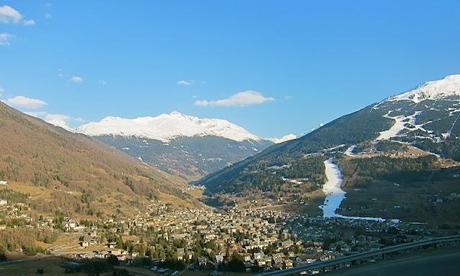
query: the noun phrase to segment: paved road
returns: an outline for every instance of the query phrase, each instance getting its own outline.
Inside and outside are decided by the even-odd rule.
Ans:
[[[395,275],[415,276],[448,275],[459,275],[460,267],[460,251],[457,247],[452,249],[440,249],[418,255],[382,261],[378,263],[352,267],[349,269],[339,270],[327,274],[333,276],[378,276]]]
[[[0,266],[8,265],[10,264],[21,263],[25,262],[34,261],[33,259],[22,259],[20,260],[14,260],[10,261],[0,262]]]
[[[381,249],[360,253],[347,256],[338,257],[338,258],[321,262],[317,262],[296,267],[291,269],[271,272],[261,274],[266,276],[271,275],[290,275],[298,273],[303,271],[310,270],[319,270],[325,267],[333,267],[333,266],[346,264],[355,261],[365,260],[373,258],[386,254],[398,252],[422,247],[451,242],[460,242],[460,234],[455,236],[451,236],[426,239],[410,243],[401,244],[393,246],[385,247]]]

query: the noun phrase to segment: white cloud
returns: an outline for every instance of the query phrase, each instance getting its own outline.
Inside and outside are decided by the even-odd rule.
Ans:
[[[277,144],[280,143],[281,143],[291,140],[295,139],[298,137],[294,134],[288,134],[280,138],[269,138],[267,139]]]
[[[12,23],[17,24],[21,23],[27,26],[34,25],[36,21],[28,19],[24,19],[23,15],[17,10],[10,6],[6,5],[2,6],[0,6],[0,23]]]
[[[227,98],[215,100],[197,100],[194,104],[198,106],[226,107],[233,106],[239,106],[243,107],[245,106],[262,104],[268,102],[276,100],[271,97],[265,97],[259,92],[251,90],[239,92]]]
[[[0,46],[5,45],[10,45],[10,39],[14,36],[7,33],[0,33]]]
[[[44,19],[49,19],[47,20],[52,19],[52,15],[49,13],[45,13],[44,17],[46,18]]]
[[[195,81],[193,80],[180,80],[176,82],[177,85],[184,86],[189,86],[193,85]]]
[[[65,129],[69,131],[73,131],[73,127],[72,129],[68,124],[70,119],[71,121],[71,117],[61,114],[46,114],[43,119],[47,122],[51,124]]]
[[[25,26],[31,26],[35,25],[35,21],[30,19],[28,20],[24,20],[23,22]]]
[[[57,126],[69,131],[73,132],[75,130],[68,124],[71,122],[84,122],[84,120],[80,118],[73,118],[69,116],[62,114],[51,114],[44,111],[41,111],[37,112],[24,112],[29,115],[43,120],[55,126]]]
[[[23,17],[20,13],[20,12],[13,8],[7,5],[5,5],[0,7],[0,22],[3,23],[19,23],[22,21]]]
[[[62,69],[58,69],[57,72],[58,72],[57,75],[59,78],[63,78],[65,76]]]
[[[83,78],[79,76],[72,76],[70,79],[70,81],[77,84],[81,84],[83,82]]]
[[[8,98],[5,102],[10,105],[20,108],[31,109],[35,109],[40,108],[48,104],[46,102],[39,99],[27,98],[29,97],[21,96],[16,96],[12,98]]]

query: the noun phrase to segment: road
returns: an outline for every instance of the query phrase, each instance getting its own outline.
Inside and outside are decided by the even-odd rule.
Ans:
[[[373,264],[368,264],[352,267],[349,269],[344,269],[329,273],[327,274],[333,276],[337,275],[344,276],[374,276],[397,275],[413,276],[450,275],[457,275],[460,267],[460,252],[458,248],[450,248],[448,249],[439,249],[433,250],[412,256],[398,257],[390,260],[386,260]]]
[[[290,269],[270,272],[261,274],[262,275],[289,275],[302,272],[308,270],[320,270],[325,268],[330,267],[338,266],[348,264],[358,261],[358,262],[380,257],[383,255],[418,248],[425,246],[431,246],[444,243],[455,242],[460,242],[460,235],[454,235],[456,236],[451,236],[435,238],[431,238],[409,243],[402,244],[391,246],[376,250],[345,256],[340,257],[330,260],[303,265]]]

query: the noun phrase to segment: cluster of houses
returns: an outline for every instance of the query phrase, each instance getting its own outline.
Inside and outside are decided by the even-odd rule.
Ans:
[[[2,215],[3,219],[0,220],[0,230],[6,229],[8,223],[11,228],[20,227],[31,228],[34,226],[30,223],[34,220],[33,219],[28,212],[29,208],[26,204],[22,203],[16,203],[12,204],[12,203],[5,199],[0,199],[0,211]]]
[[[116,249],[112,248],[112,249],[108,248],[110,249],[102,250],[97,250],[81,253],[76,253],[71,256],[74,259],[106,259],[112,256],[115,256],[119,261],[124,262],[131,263],[135,258],[139,256],[140,255],[136,252],[129,252],[125,250],[121,249]]]
[[[120,261],[130,262],[146,252],[122,249],[116,241],[109,241],[104,238],[107,232],[126,237],[140,233],[147,247],[154,251],[161,248],[161,244],[149,242],[148,236],[141,234],[154,229],[155,236],[167,242],[174,251],[174,257],[178,261],[191,263],[195,262],[198,267],[216,267],[229,261],[235,252],[241,257],[247,271],[262,271],[291,268],[296,265],[331,259],[358,251],[365,251],[382,247],[381,239],[395,227],[404,232],[413,232],[413,228],[405,229],[403,225],[390,222],[383,223],[316,218],[298,215],[293,215],[265,209],[243,210],[234,208],[222,213],[212,209],[170,209],[166,206],[155,206],[155,216],[150,215],[152,210],[131,219],[118,221],[110,219],[87,227],[68,217],[63,223],[65,231],[82,233],[79,243],[82,253],[72,256],[79,258],[107,258],[114,255]],[[204,254],[196,256],[195,246],[198,241],[205,245]],[[346,235],[344,229],[351,234],[359,229],[366,233]],[[134,239],[134,244],[140,244],[141,237]],[[159,256],[155,260],[161,263],[166,260]],[[93,250],[95,245],[104,249]],[[179,247],[175,241],[182,241]]]
[[[7,200],[0,199],[0,209],[11,219],[19,219],[29,223],[25,227],[32,227],[52,229],[59,229],[64,232],[81,234],[77,246],[79,253],[72,254],[74,258],[98,258],[103,259],[115,256],[120,261],[131,263],[135,258],[146,255],[146,251],[162,251],[166,245],[176,260],[181,262],[194,263],[200,267],[217,267],[228,262],[235,254],[240,256],[247,271],[261,271],[291,268],[297,265],[336,258],[338,256],[383,247],[382,238],[386,238],[395,228],[400,233],[413,233],[422,237],[426,232],[414,232],[414,228],[403,224],[340,220],[289,214],[264,208],[249,208],[241,209],[237,207],[224,211],[219,211],[211,208],[175,209],[169,206],[152,202],[148,209],[129,219],[100,219],[87,223],[68,217],[62,217],[58,220],[54,217],[41,217],[34,220],[28,213],[29,208],[24,204],[18,203],[10,205]],[[133,246],[129,249],[113,240],[107,239],[108,236],[121,237],[123,241],[130,239],[133,245],[142,244],[144,249],[140,252],[139,247]],[[164,255],[158,254],[154,258],[160,263],[166,260]],[[196,245],[200,244],[204,247],[197,254]],[[394,242],[405,242],[408,240],[394,240]],[[457,198],[456,193],[450,196]],[[4,224],[0,228],[6,228]]]
[[[102,238],[104,230],[123,235],[129,235],[133,231],[137,233],[151,229],[155,229],[156,235],[169,242],[172,247],[175,240],[183,241],[183,247],[176,248],[175,257],[178,261],[189,262],[195,258],[200,266],[212,265],[217,266],[229,260],[235,252],[243,258],[246,270],[274,269],[291,268],[299,259],[299,255],[304,249],[302,241],[298,240],[287,228],[283,223],[289,216],[280,212],[261,210],[243,210],[233,209],[224,213],[208,209],[180,209],[166,210],[159,208],[157,216],[139,216],[130,220],[117,222],[110,220],[99,226],[84,227],[71,220],[64,222],[68,230],[83,233],[78,244],[83,248],[91,249],[93,245],[105,243],[106,250],[86,253],[77,257],[84,258],[99,258],[114,255],[121,261],[129,260],[137,256],[136,252],[129,252],[119,249],[116,242],[108,242]],[[210,248],[205,248],[206,254],[195,256],[194,245],[199,241],[195,240],[199,238],[201,243],[208,244]],[[159,245],[154,245],[150,248],[159,248]]]
[[[371,250],[378,249],[387,245],[382,242],[384,241],[394,244],[403,243],[413,241],[432,234],[426,224],[412,223],[405,223],[398,221],[388,220],[384,222],[380,222],[365,220],[352,220],[332,218],[328,219],[316,217],[310,217],[302,215],[297,215],[292,217],[288,220],[288,224],[293,232],[297,233],[298,237],[303,240],[307,244],[323,243],[322,248],[326,251],[333,252],[340,255],[346,255]]]

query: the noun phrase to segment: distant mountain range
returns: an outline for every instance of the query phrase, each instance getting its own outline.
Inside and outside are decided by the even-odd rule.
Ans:
[[[263,139],[249,132],[243,128],[225,120],[217,119],[198,118],[177,112],[173,112],[169,114],[163,114],[156,117],[145,117],[130,119],[115,117],[108,117],[98,122],[89,123],[78,127],[76,131],[96,138],[101,141],[127,153],[140,160],[170,173],[178,175],[187,180],[195,180],[255,154],[275,143],[267,139]]]
[[[256,155],[203,178],[198,183],[205,186],[209,194],[230,194],[243,197],[260,194],[274,201],[309,202],[316,200],[316,205],[322,204],[324,194],[320,191],[325,179],[323,162],[328,159],[336,160],[344,173],[344,189],[348,192],[346,200],[342,203],[341,210],[342,214],[400,218],[404,220],[419,220],[432,221],[441,218],[450,218],[452,223],[460,223],[460,202],[457,198],[460,193],[460,121],[460,75],[451,75],[440,80],[428,82],[412,90],[371,105],[351,114],[343,116],[298,139],[275,145]]]
[[[68,214],[77,214],[81,216],[96,215],[109,217],[113,215],[127,217],[142,211],[150,202],[170,204],[177,206],[198,206],[196,200],[186,193],[186,183],[181,179],[146,165],[127,155],[111,148],[96,140],[80,134],[72,133],[20,112],[0,102],[0,180],[8,183],[1,192],[8,194],[8,201],[14,202],[15,198],[26,198],[29,204],[35,212],[53,214],[57,212]]]

